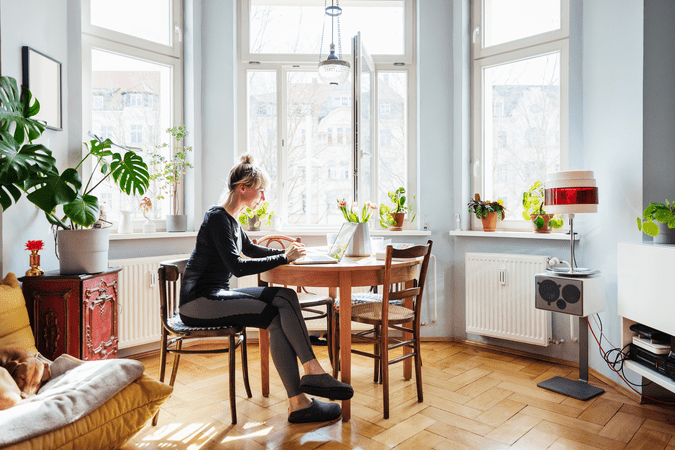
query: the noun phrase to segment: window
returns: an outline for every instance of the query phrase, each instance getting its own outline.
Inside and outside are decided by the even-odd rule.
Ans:
[[[99,132],[101,137],[112,139],[115,143],[138,149],[137,153],[148,163],[152,153],[157,151],[156,146],[164,142],[172,144],[165,130],[171,126],[183,124],[182,95],[182,45],[179,38],[182,2],[178,0],[149,0],[141,2],[130,0],[111,2],[104,0],[82,0],[83,86],[83,132],[86,141],[88,131]],[[108,220],[119,220],[119,210],[133,210],[137,220],[143,219],[138,206],[140,197],[123,195],[113,184],[103,183],[96,190],[99,199],[104,199]],[[152,183],[145,195],[153,200],[152,218],[160,219],[169,213],[169,199],[157,200],[158,187]]]
[[[489,200],[503,199],[510,213],[497,227],[504,229],[529,229],[529,224],[521,218],[522,206],[518,200],[527,189],[537,180],[545,181],[548,173],[567,166],[567,126],[569,11],[569,0],[475,0],[473,12],[472,83],[473,113],[472,166],[481,168],[472,179],[472,192],[479,192],[482,198]],[[472,219],[472,227],[480,228],[476,220]]]
[[[334,204],[338,198],[352,199],[354,182],[353,151],[353,76],[337,87],[319,81],[317,70],[322,23],[325,15],[324,4],[295,0],[245,0],[238,3],[240,84],[247,90],[240,97],[240,150],[254,155],[271,175],[273,186],[266,191],[266,197],[288,225],[307,226],[343,223],[344,219]],[[412,196],[416,190],[415,129],[407,130],[408,124],[414,124],[415,105],[414,24],[413,0],[363,2],[346,0],[339,2],[344,11],[340,18],[342,57],[352,64],[351,39],[360,31],[375,66],[374,76],[366,100],[372,102],[373,132],[362,136],[378,136],[382,129],[392,135],[386,148],[379,145],[379,138],[367,144],[366,158],[372,159],[372,169],[363,172],[359,180],[372,188],[367,190],[374,198],[364,198],[359,201],[388,202],[387,192],[403,185]],[[262,100],[267,103],[268,119],[252,113]],[[377,100],[389,104],[387,118],[380,115]],[[269,139],[262,141],[263,129],[273,131]],[[330,42],[324,38],[323,60]],[[326,30],[330,30],[330,19],[326,17]]]

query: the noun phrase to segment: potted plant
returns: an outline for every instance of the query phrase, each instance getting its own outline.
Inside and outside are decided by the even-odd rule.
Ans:
[[[372,213],[378,209],[377,205],[369,201],[365,202],[361,209],[356,202],[353,202],[349,211],[347,208],[347,201],[344,199],[337,199],[338,208],[339,208],[347,222],[357,223],[357,227],[351,240],[348,246],[346,254],[349,256],[370,256],[372,252],[370,234],[368,226]]]
[[[524,211],[521,216],[526,220],[532,222],[534,231],[541,233],[550,233],[552,228],[556,229],[562,227],[563,223],[561,215],[547,214],[544,208],[544,191],[545,187],[543,181],[536,181],[528,191],[523,192],[523,198],[522,203]]]
[[[20,93],[15,79],[8,77],[0,77],[0,203],[5,211],[23,195],[43,212],[56,231],[61,273],[96,273],[106,269],[108,258],[108,229],[91,227],[99,219],[100,211],[98,199],[92,192],[99,184],[111,177],[115,184],[126,194],[136,193],[142,195],[150,184],[147,166],[134,151],[113,144],[109,139],[102,140],[93,135],[90,143],[84,143],[86,153],[77,165],[59,172],[52,152],[41,144],[32,144],[33,140],[41,136],[45,129],[45,124],[32,118],[40,111],[37,99],[31,103],[32,95],[23,87]],[[94,159],[94,170],[85,185],[77,170],[89,158]],[[95,183],[92,175],[99,170],[103,177]]]
[[[388,192],[388,196],[393,204],[392,206],[381,204],[379,209],[380,219],[380,223],[383,228],[388,228],[393,231],[398,231],[402,230],[402,226],[404,219],[406,213],[412,213],[411,224],[417,215],[414,213],[415,207],[414,203],[415,197],[406,205],[407,198],[405,188],[399,187],[397,190]]]
[[[481,219],[484,231],[488,232],[492,232],[496,230],[496,225],[499,220],[504,220],[506,209],[503,204],[503,200],[491,201],[481,201],[480,194],[476,193],[473,199],[468,204],[468,211],[476,215],[477,218]]]
[[[157,199],[164,199],[167,194],[170,198],[171,211],[166,216],[166,229],[170,232],[187,230],[187,216],[183,213],[183,209],[179,203],[179,194],[183,177],[188,168],[194,168],[187,160],[188,153],[192,151],[192,146],[181,146],[188,133],[184,126],[170,127],[166,131],[178,145],[172,148],[168,157],[164,155],[162,150],[170,146],[166,143],[156,146],[156,152],[152,153],[150,164],[153,170],[150,179],[156,183],[158,191]]]
[[[638,229],[642,231],[646,234],[653,237],[655,243],[671,244],[675,243],[675,202],[671,203],[666,198],[665,203],[652,203],[644,210],[642,218],[637,217],[637,221]]]
[[[238,221],[243,225],[248,226],[248,231],[259,231],[262,221],[266,220],[265,225],[269,226],[271,222],[271,218],[274,214],[274,211],[270,207],[269,202],[263,201],[254,211],[247,207],[239,216]]]

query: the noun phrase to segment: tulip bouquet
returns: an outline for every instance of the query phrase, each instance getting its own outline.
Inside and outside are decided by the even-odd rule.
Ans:
[[[345,199],[337,199],[338,207],[341,210],[347,222],[364,223],[368,222],[373,212],[377,210],[378,208],[377,204],[368,201],[364,203],[361,209],[356,202],[352,202],[350,209],[347,209],[347,203]]]

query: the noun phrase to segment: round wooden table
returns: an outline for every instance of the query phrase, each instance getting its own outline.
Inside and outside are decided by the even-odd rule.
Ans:
[[[351,384],[351,295],[352,287],[375,286],[382,284],[384,275],[384,261],[371,256],[363,258],[344,257],[339,264],[315,264],[301,265],[289,264],[280,266],[259,275],[260,285],[279,285],[317,287],[328,287],[331,298],[340,298],[340,334],[339,338],[341,353],[340,357],[341,379],[344,383]],[[418,275],[418,266],[423,259],[400,262],[394,261],[392,265],[392,283],[411,283]],[[264,330],[260,330],[260,346],[263,396],[269,396],[269,334]],[[344,422],[350,420],[350,401],[345,399],[342,403],[342,414]],[[412,363],[409,359],[404,362],[404,379],[410,379],[412,375]],[[403,305],[412,308],[412,299],[407,299]],[[411,351],[405,347],[406,352]],[[410,336],[404,338],[409,340]]]

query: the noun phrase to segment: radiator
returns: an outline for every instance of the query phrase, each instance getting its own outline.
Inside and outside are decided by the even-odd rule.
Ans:
[[[159,309],[160,302],[159,295],[159,285],[157,280],[159,264],[164,261],[190,257],[186,255],[170,255],[151,257],[109,260],[109,267],[122,267],[119,277],[118,306],[119,348],[121,349],[161,341],[161,321]]]
[[[466,253],[465,277],[466,283],[466,332],[470,333],[544,346],[548,345],[552,337],[551,312],[535,309],[535,282],[534,275],[545,271],[547,256],[481,253]]]

